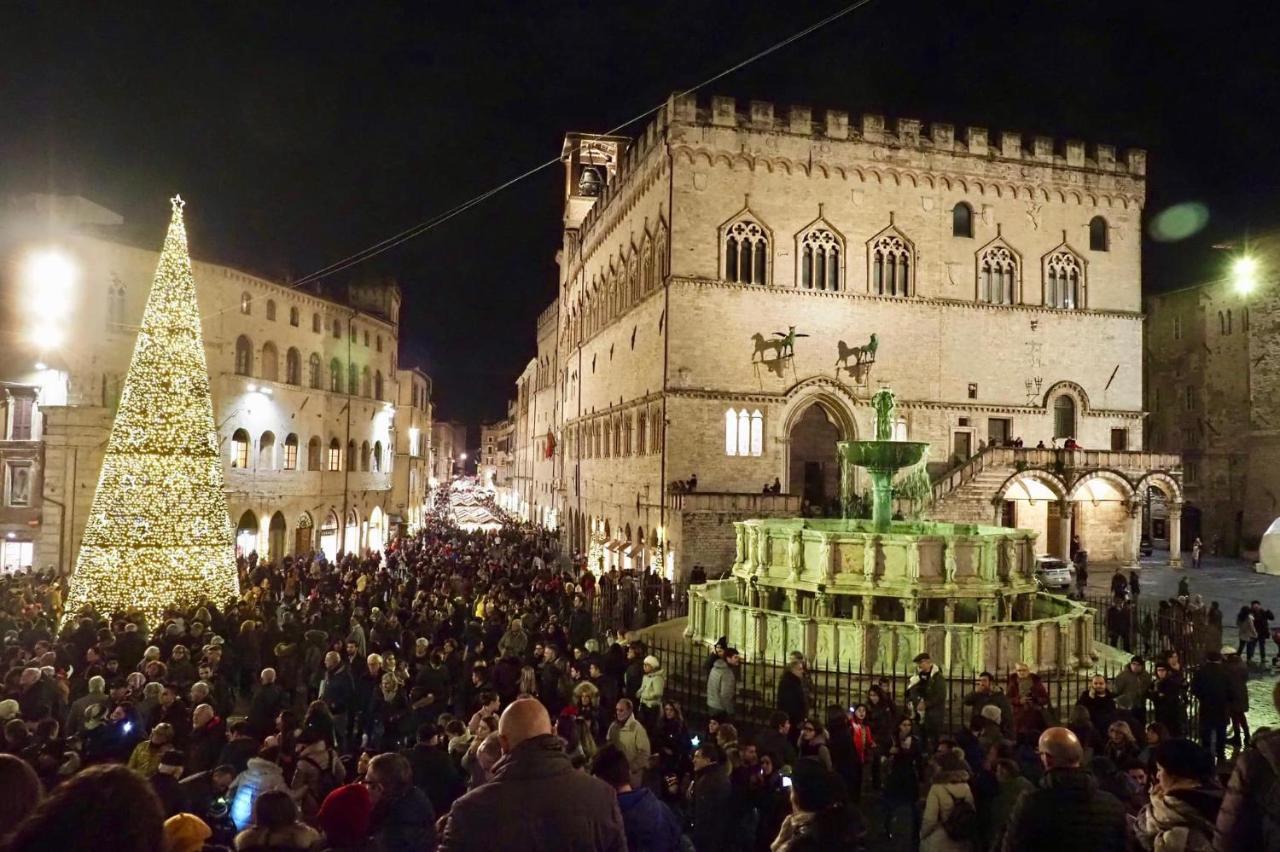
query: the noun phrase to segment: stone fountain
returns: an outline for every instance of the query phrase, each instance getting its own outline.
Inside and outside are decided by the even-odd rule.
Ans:
[[[1093,611],[1082,604],[1040,591],[1034,575],[1036,532],[992,526],[893,520],[895,474],[920,462],[929,444],[891,440],[895,399],[887,387],[872,397],[876,418],[876,440],[838,442],[843,503],[848,508],[854,489],[854,468],[865,468],[871,481],[872,519],[836,519],[756,519],[736,522],[736,556],[728,577],[691,588],[687,636],[709,644],[724,635],[749,658],[784,662],[792,651],[801,651],[819,668],[872,671],[909,669],[914,656],[924,650],[942,665],[1004,672],[1020,661],[1046,672],[1088,666],[1093,660]]]

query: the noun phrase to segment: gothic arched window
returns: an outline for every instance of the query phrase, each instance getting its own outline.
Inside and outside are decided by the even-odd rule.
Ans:
[[[253,351],[251,341],[246,336],[242,335],[237,338],[235,346],[235,374],[246,376],[252,375],[252,371]]]
[[[299,350],[291,346],[287,351],[286,360],[286,383],[294,385],[301,385],[301,356]]]
[[[843,242],[836,234],[824,227],[814,227],[802,235],[799,241],[800,283],[803,288],[836,291],[841,289],[841,259],[843,255]]]
[[[978,262],[978,300],[994,304],[1013,304],[1017,302],[1018,257],[1009,247],[1001,244],[996,244],[987,247],[980,256]]]
[[[261,369],[260,374],[262,379],[273,381],[278,381],[279,361],[277,348],[274,343],[268,342],[263,345],[261,356]]]
[[[952,212],[952,229],[954,237],[973,238],[973,211],[968,203],[961,201],[954,206]]]
[[[730,282],[765,285],[769,282],[769,235],[762,226],[750,218],[743,218],[726,227],[723,249],[724,265],[724,279]],[[658,254],[660,263],[662,251]]]
[[[108,289],[108,305],[107,318],[108,328],[117,328],[125,324],[126,298],[125,286],[120,281],[115,281]]]
[[[873,240],[869,248],[871,290],[872,294],[888,296],[910,296],[912,291],[912,278],[914,265],[912,247],[903,236],[895,231],[890,231]]]
[[[1080,309],[1085,307],[1083,269],[1079,258],[1069,250],[1063,249],[1053,253],[1045,260],[1045,277],[1044,304],[1051,307],[1065,309]]]
[[[315,352],[310,356],[309,363],[309,387],[317,389],[322,388],[321,361],[320,356]]]

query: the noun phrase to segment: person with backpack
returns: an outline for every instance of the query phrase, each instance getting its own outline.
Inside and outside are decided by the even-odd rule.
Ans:
[[[295,765],[291,788],[305,820],[311,823],[328,794],[346,782],[346,768],[336,751],[332,748],[328,739],[323,733],[315,729],[307,729],[300,734],[298,740],[300,748]]]
[[[961,751],[954,749],[935,758],[936,770],[926,798],[920,835],[920,852],[971,852],[978,837],[978,819],[975,801],[969,785],[969,772]]]

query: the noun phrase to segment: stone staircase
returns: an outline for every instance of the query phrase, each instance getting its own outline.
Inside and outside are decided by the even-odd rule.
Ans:
[[[1017,470],[1008,454],[996,452],[999,448],[987,448],[961,465],[948,471],[934,481],[933,504],[927,515],[933,519],[946,522],[991,525],[997,523],[996,508],[991,500],[1004,481]]]

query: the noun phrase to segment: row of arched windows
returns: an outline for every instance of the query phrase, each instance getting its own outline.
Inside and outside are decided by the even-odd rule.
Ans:
[[[328,391],[382,400],[385,396],[384,377],[380,370],[371,371],[368,365],[361,367],[353,363],[348,365],[345,385],[341,360],[334,358],[330,360]],[[262,346],[256,377],[271,381],[281,381],[279,372],[280,364],[278,351],[274,343],[268,342]],[[253,344],[246,335],[241,335],[237,338],[235,350],[235,373],[244,376],[255,376]],[[286,353],[284,383],[297,386],[302,386],[302,364],[300,350],[291,346]],[[313,352],[308,360],[307,385],[315,389],[323,389],[322,361],[319,354]]]
[[[255,445],[247,430],[239,428],[232,433],[230,448],[230,467],[234,469],[280,470],[291,471],[300,469],[300,462],[305,461],[305,471],[342,471],[344,462],[341,443],[337,437],[331,438],[326,454],[319,436],[313,436],[308,443],[305,459],[299,459],[299,437],[291,432],[279,448],[278,457],[276,435],[270,431],[263,432]],[[359,449],[352,439],[347,445],[345,463],[348,470],[366,472],[390,472],[390,454],[385,453],[382,441],[363,441]]]
[[[598,418],[568,430],[566,451],[572,459],[580,448],[582,459],[639,456],[660,453],[662,437],[660,407],[650,407]]]
[[[565,316],[566,335],[569,346],[575,345],[592,336],[625,312],[665,281],[669,273],[666,226],[660,221],[655,234],[651,236],[646,232],[639,247],[631,245],[617,258],[610,261],[608,270],[602,278],[596,278],[584,286],[578,299]]]
[[[243,291],[240,297],[240,314],[247,316],[252,315],[253,307],[253,296],[247,291]],[[265,303],[265,316],[268,321],[277,321],[277,309],[276,302],[268,298]],[[300,327],[300,311],[298,307],[292,305],[289,309],[289,322],[292,327]],[[320,313],[316,312],[312,314],[312,333],[322,333],[324,324]],[[335,339],[341,337],[341,320],[334,318],[332,328]],[[357,330],[354,323],[349,323],[352,343],[358,340]],[[382,336],[378,334],[374,337],[377,351],[381,352],[383,348]],[[365,330],[363,334],[363,342],[366,347],[370,346],[371,338],[369,331]]]
[[[732,283],[766,285],[772,282],[770,232],[750,211],[746,211],[723,229],[721,278]],[[846,290],[847,261],[844,240],[830,225],[819,219],[797,237],[797,278],[800,288],[831,291]],[[915,293],[916,260],[914,243],[892,224],[867,243],[867,291],[875,295],[905,297]],[[975,298],[979,301],[997,304],[1021,304],[1020,256],[999,236],[977,253]],[[1044,257],[1042,305],[1063,309],[1085,308],[1085,266],[1083,260],[1064,243]],[[963,201],[953,208],[953,235],[971,237],[973,233],[973,210]],[[1092,250],[1107,251],[1107,222],[1100,216],[1090,222],[1090,243]]]

